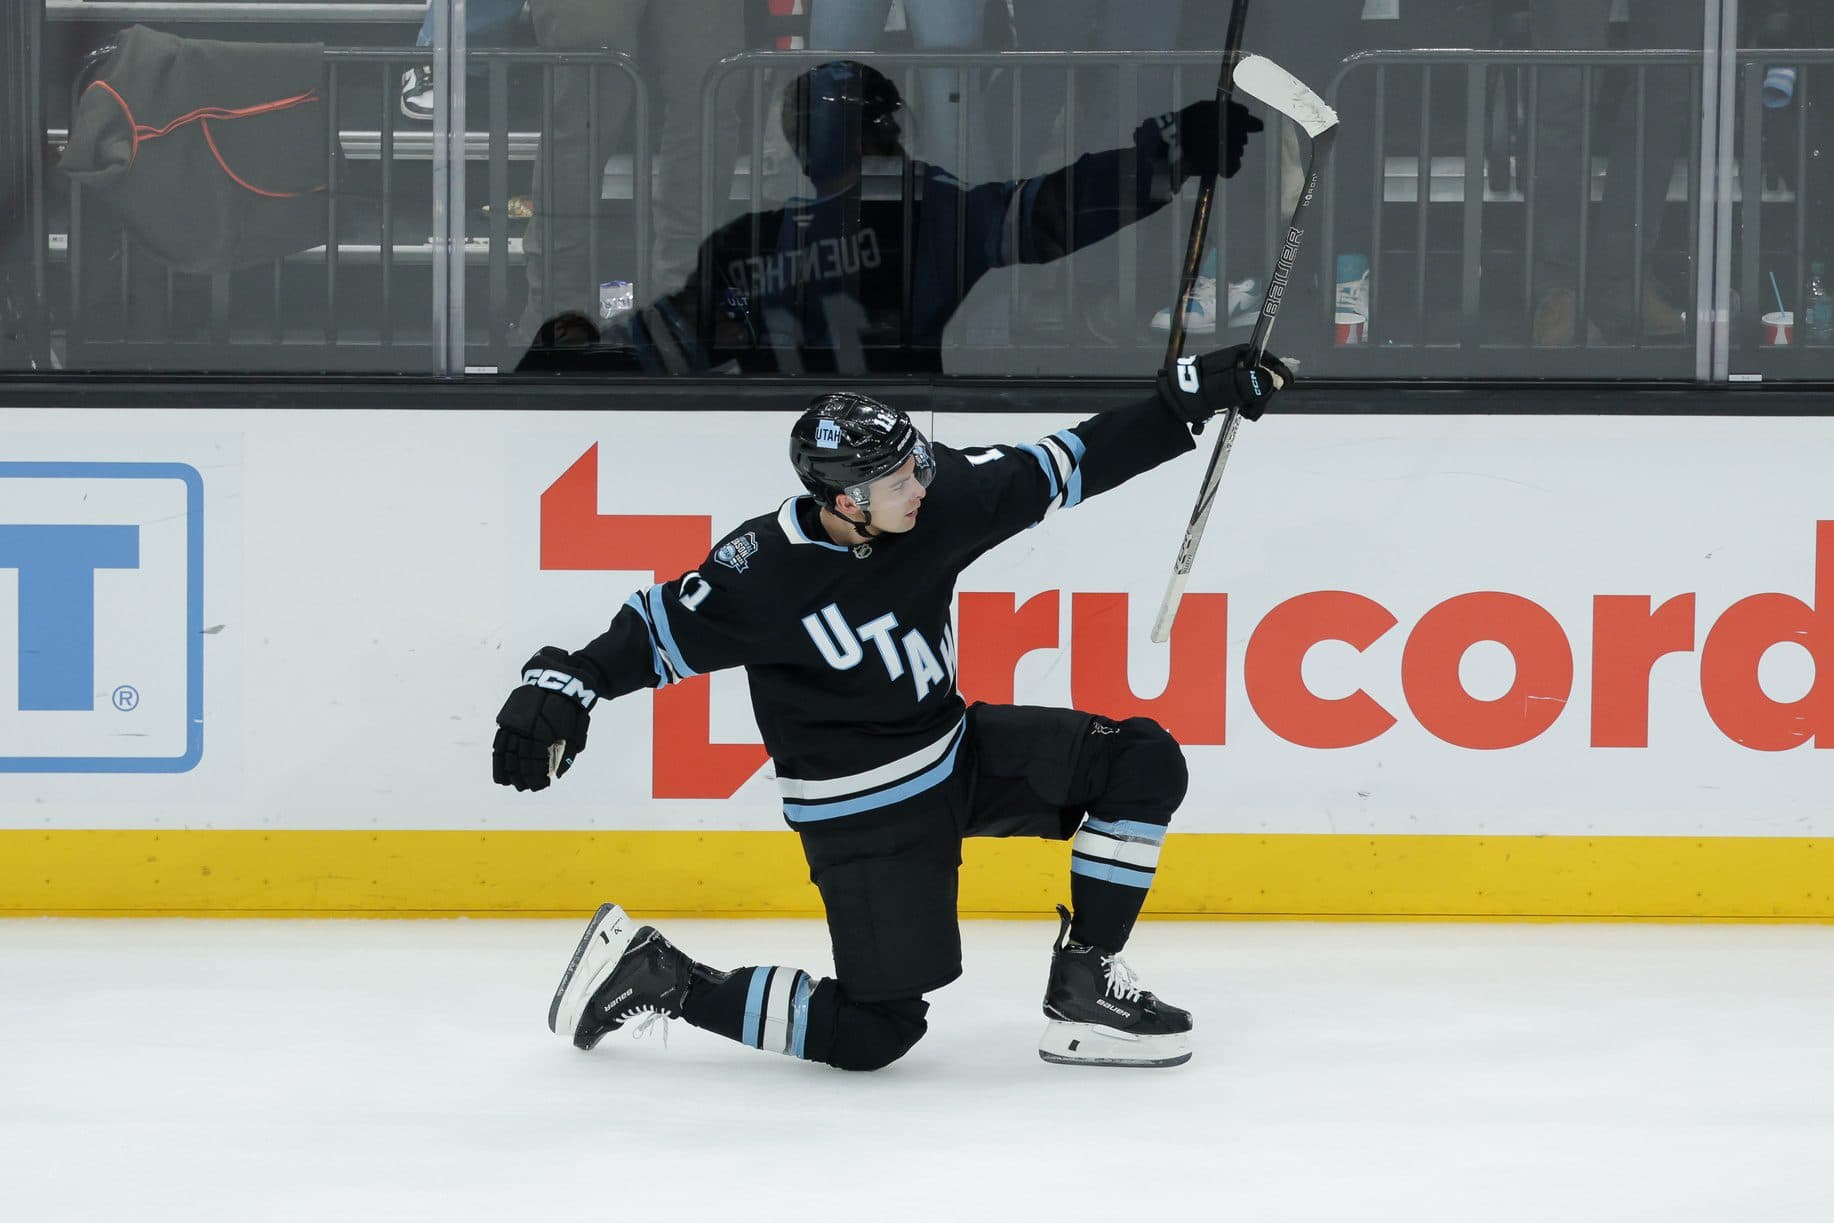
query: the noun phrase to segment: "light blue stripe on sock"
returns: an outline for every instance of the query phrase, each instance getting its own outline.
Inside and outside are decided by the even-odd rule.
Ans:
[[[1120,838],[1158,844],[1162,844],[1167,831],[1167,825],[1128,820],[1107,821],[1090,818],[1086,820],[1083,826],[1093,831]]]
[[[808,1023],[808,1010],[814,986],[810,977],[805,973],[799,972],[791,1000],[791,1029],[790,1054],[799,1059],[805,1057],[804,1049]]]
[[[751,980],[748,988],[742,1037],[744,1043],[750,1047],[761,1048],[762,1012],[767,982],[771,970],[767,967],[758,967],[753,969]]]
[[[1096,880],[1142,889],[1150,889],[1155,873],[1130,868],[1107,862],[1096,862],[1077,858],[1072,861],[1071,874],[1080,875]]]

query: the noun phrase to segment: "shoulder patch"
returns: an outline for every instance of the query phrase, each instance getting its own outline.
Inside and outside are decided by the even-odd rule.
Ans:
[[[757,552],[759,546],[755,532],[748,531],[724,543],[714,552],[714,560],[738,572],[742,573],[746,571],[751,559]]]

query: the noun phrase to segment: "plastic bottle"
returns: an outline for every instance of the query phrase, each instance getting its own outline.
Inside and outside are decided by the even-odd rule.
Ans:
[[[1815,346],[1834,346],[1834,296],[1831,292],[1826,262],[1818,261],[1813,263],[1805,294],[1805,317],[1804,332],[1806,343]]]

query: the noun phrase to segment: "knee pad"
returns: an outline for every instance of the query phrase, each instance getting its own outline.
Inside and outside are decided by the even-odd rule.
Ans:
[[[929,1004],[921,999],[904,999],[863,1003],[850,1001],[843,994],[839,997],[832,1044],[823,1060],[842,1070],[867,1071],[882,1069],[901,1057],[920,1040],[927,1030],[926,1016]]]
[[[1188,789],[1188,771],[1182,749],[1170,733],[1150,718],[1134,717],[1118,723],[1119,733],[1110,737],[1107,800],[1103,805],[1106,810],[1124,806],[1140,813],[1133,818],[1153,818],[1151,822],[1169,823],[1171,815],[1182,802]]]

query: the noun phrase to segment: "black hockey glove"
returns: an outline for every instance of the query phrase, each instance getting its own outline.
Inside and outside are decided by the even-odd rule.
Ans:
[[[1157,375],[1157,394],[1169,408],[1201,434],[1204,423],[1212,416],[1235,406],[1248,421],[1259,420],[1275,392],[1292,383],[1293,374],[1279,358],[1264,353],[1260,364],[1252,369],[1247,365],[1248,347],[1245,343],[1203,355],[1179,358],[1174,371],[1160,370]]]
[[[555,777],[563,776],[586,744],[589,711],[598,698],[592,669],[558,647],[544,647],[523,667],[523,683],[511,693],[497,716],[498,729],[493,744],[493,779],[499,785],[513,785],[519,791],[545,789]]]
[[[1213,98],[1188,105],[1177,112],[1177,135],[1181,164],[1186,177],[1215,173],[1224,178],[1232,177],[1240,170],[1245,149],[1250,135],[1263,130],[1263,123],[1235,101],[1229,100],[1221,109]]]

